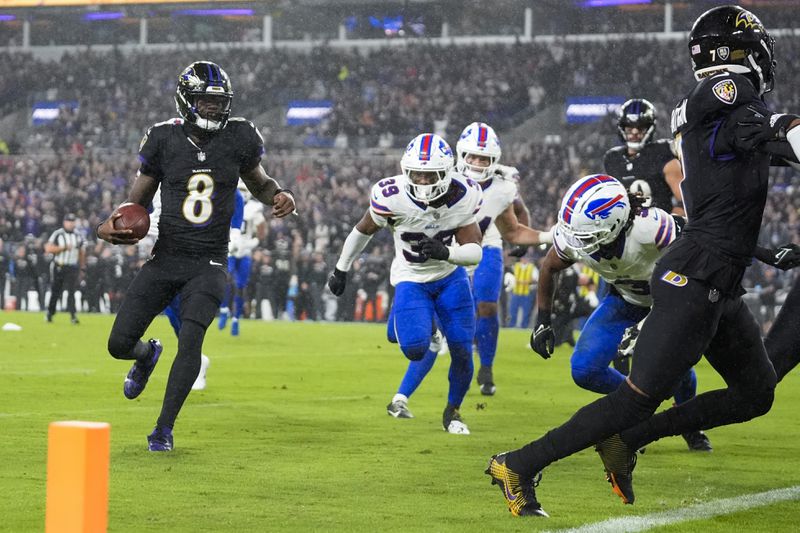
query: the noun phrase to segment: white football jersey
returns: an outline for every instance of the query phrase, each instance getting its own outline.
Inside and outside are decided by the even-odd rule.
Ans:
[[[501,235],[494,222],[497,217],[510,206],[518,195],[518,187],[517,180],[518,172],[516,168],[502,165],[498,165],[497,170],[490,180],[484,181],[483,192],[483,202],[481,208],[476,217],[483,234],[482,246],[488,246],[502,248]]]
[[[238,242],[231,255],[238,258],[252,255],[253,251],[258,244],[257,230],[260,225],[266,221],[263,212],[264,205],[259,200],[251,199],[244,204],[243,217],[243,221],[241,229],[241,235]]]
[[[674,217],[657,207],[644,210],[634,218],[633,223],[618,242],[619,248],[616,255],[610,259],[601,258],[598,252],[591,254],[579,253],[566,245],[566,241],[558,226],[554,233],[554,247],[560,258],[568,262],[581,262],[596,272],[606,281],[612,283],[626,302],[647,308],[652,305],[649,282],[656,262],[661,257],[663,250],[677,238],[677,229]]]
[[[452,244],[456,230],[476,222],[475,216],[480,208],[482,195],[479,185],[473,181],[453,172],[447,203],[437,208],[428,206],[413,199],[406,191],[404,185],[406,178],[402,174],[384,179],[373,185],[370,196],[370,215],[379,227],[389,227],[393,233],[395,248],[395,256],[392,263],[390,281],[392,285],[405,281],[424,283],[444,278],[456,269],[457,265],[445,261],[423,258],[419,252],[419,241],[426,236],[440,239],[447,245]]]

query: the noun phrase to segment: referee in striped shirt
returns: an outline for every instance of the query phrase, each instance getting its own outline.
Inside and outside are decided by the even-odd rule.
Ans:
[[[53,262],[51,266],[51,294],[46,319],[50,323],[56,311],[56,304],[60,300],[64,290],[68,292],[67,304],[73,325],[79,323],[76,313],[75,300],[75,292],[77,288],[80,271],[84,269],[86,264],[85,249],[85,241],[83,237],[75,233],[75,214],[67,213],[63,221],[63,227],[53,232],[53,233],[45,244],[45,252],[53,254]]]

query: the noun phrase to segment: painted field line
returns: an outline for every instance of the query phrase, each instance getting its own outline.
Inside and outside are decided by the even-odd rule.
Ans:
[[[568,529],[558,529],[557,533],[624,533],[645,531],[658,526],[663,526],[715,517],[739,512],[780,502],[800,499],[800,485],[758,493],[748,494],[736,497],[711,501],[683,508],[644,515],[616,518]]]

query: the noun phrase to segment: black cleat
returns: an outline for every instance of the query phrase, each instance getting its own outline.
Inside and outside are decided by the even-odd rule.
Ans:
[[[480,366],[477,376],[477,382],[479,386],[481,394],[485,396],[493,396],[496,391],[496,387],[493,381],[493,374],[491,366]]]
[[[632,473],[636,465],[637,459],[636,450],[631,450],[620,438],[618,433],[597,444],[595,449],[603,462],[606,473],[606,479],[612,486],[612,491],[620,497],[624,504],[633,504],[635,499],[632,483]]]
[[[682,436],[687,443],[689,450],[694,451],[709,452],[714,451],[709,439],[705,433],[700,431],[691,432],[682,434]]]
[[[521,480],[520,476],[506,465],[506,453],[493,455],[485,472],[492,477],[492,485],[498,485],[502,492],[510,512],[515,516],[530,516],[549,517],[536,499],[535,490],[541,478],[541,473],[529,480]]]
[[[80,322],[76,315],[72,315],[71,318],[71,322],[73,325],[77,325],[81,323]]]
[[[458,434],[469,435],[470,433],[469,429],[462,419],[458,408],[448,403],[443,413],[443,427],[446,432],[453,434]]]

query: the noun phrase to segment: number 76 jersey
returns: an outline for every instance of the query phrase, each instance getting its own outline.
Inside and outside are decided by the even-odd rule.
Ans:
[[[400,175],[384,179],[373,186],[370,196],[370,213],[375,223],[381,227],[388,227],[393,233],[395,253],[391,268],[390,281],[392,285],[405,281],[424,283],[439,280],[450,274],[458,267],[450,262],[427,258],[421,254],[419,241],[427,236],[441,241],[446,245],[453,245],[455,232],[460,228],[476,222],[476,214],[481,207],[482,193],[477,183],[456,173],[451,173],[451,182],[447,193],[440,199],[434,202],[438,207],[418,202],[407,193],[405,188],[406,178]]]
[[[182,119],[174,119],[154,125],[143,137],[139,150],[140,172],[159,181],[161,193],[161,213],[154,253],[165,252],[220,260],[227,258],[229,227],[235,204],[234,197],[240,174],[253,169],[259,162],[264,151],[262,138],[251,122],[239,118],[231,118],[226,126],[201,145],[195,144],[188,136]]]

